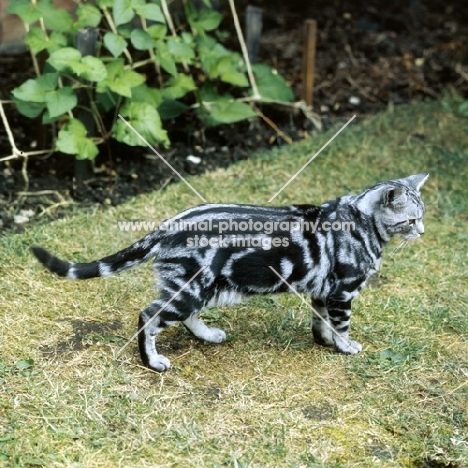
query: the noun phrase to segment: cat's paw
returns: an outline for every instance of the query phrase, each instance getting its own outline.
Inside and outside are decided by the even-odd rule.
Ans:
[[[149,368],[158,372],[163,372],[170,368],[170,360],[168,359],[164,356],[160,354],[159,354],[150,359],[148,366]]]
[[[227,337],[225,332],[223,330],[216,328],[209,328],[208,331],[204,337],[203,335],[203,339],[208,342],[217,344],[221,343],[225,341]]]
[[[341,353],[346,354],[353,355],[359,353],[362,349],[362,345],[358,342],[351,340],[347,338],[336,337],[334,340],[334,345],[336,350]]]

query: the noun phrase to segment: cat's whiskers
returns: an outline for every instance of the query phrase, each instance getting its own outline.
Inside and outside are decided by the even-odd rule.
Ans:
[[[394,249],[391,253],[392,257],[398,249],[399,250],[400,250],[404,248],[410,242],[407,240],[403,239]]]

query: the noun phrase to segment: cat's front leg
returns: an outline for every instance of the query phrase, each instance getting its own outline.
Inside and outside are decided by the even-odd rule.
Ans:
[[[328,311],[323,301],[319,299],[312,299],[312,333],[314,338],[314,342],[319,345],[324,346],[333,346],[334,344],[332,334],[332,329],[330,324]]]
[[[332,338],[335,349],[339,352],[345,354],[358,354],[362,349],[362,345],[356,341],[350,340],[349,338],[349,334],[351,315],[351,304],[352,300],[344,301],[329,299],[327,302],[327,308],[329,316],[330,324],[332,328]]]

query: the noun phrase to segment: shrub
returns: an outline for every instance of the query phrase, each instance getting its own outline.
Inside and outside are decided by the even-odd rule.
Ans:
[[[197,10],[190,1],[185,2],[184,13],[176,32],[164,0],[97,0],[95,5],[79,1],[74,17],[64,10],[56,9],[50,0],[12,0],[8,11],[18,15],[27,27],[25,42],[31,51],[37,74],[36,78],[28,80],[13,90],[13,98],[20,113],[31,118],[41,118],[46,125],[58,122],[55,149],[82,159],[93,159],[98,153],[97,144],[112,138],[131,146],[146,145],[123,120],[118,118],[119,113],[150,144],[171,145],[163,123],[165,119],[173,119],[186,112],[192,113],[205,126],[233,123],[256,115],[249,102],[256,100],[265,102],[293,100],[292,92],[283,78],[264,65],[253,65],[258,93],[256,97],[246,74],[246,65],[241,55],[226,48],[222,43],[227,34],[219,31],[222,15],[211,7],[209,0],[205,0],[205,8]],[[77,35],[93,28],[97,32],[96,53],[85,55],[77,47]],[[92,138],[80,118],[80,113],[86,112],[92,116],[98,137]],[[37,54],[45,55],[45,64],[40,71]]]

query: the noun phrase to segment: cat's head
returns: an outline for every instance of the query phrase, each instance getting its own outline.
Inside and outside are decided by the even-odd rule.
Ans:
[[[396,236],[406,241],[417,239],[424,233],[423,217],[425,212],[424,204],[420,195],[420,189],[429,176],[427,173],[409,176],[405,178],[379,183],[364,193],[363,202],[367,213],[372,214],[381,236],[387,242],[391,237]]]

